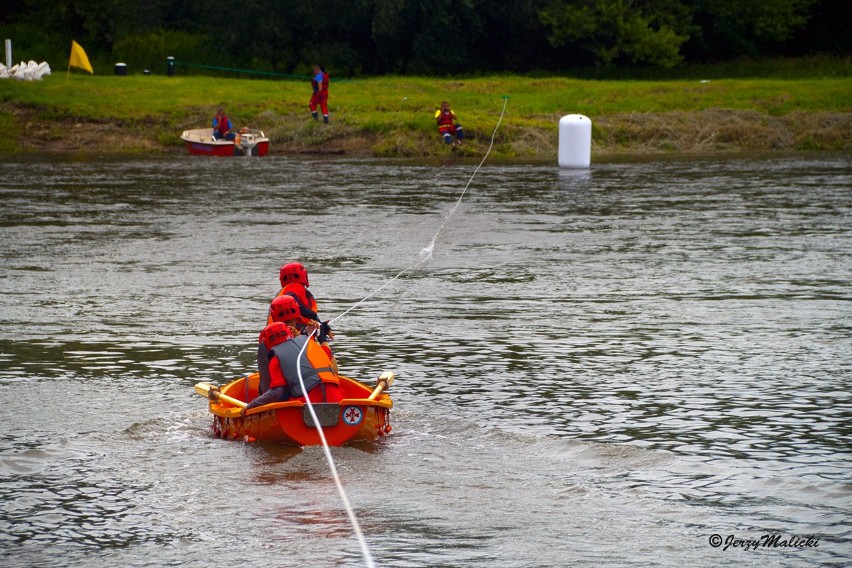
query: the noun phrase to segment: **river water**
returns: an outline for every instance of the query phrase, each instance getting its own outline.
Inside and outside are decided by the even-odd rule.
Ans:
[[[852,160],[846,155],[800,157],[642,160],[596,163],[588,170],[560,170],[552,164],[485,164],[454,208],[477,163],[267,158],[263,159],[6,157],[0,169],[0,421],[0,566],[360,566],[365,562],[320,448],[297,449],[214,439],[205,401],[192,390],[197,381],[223,383],[252,369],[256,340],[282,264],[296,259],[307,265],[323,317],[336,318],[379,287],[386,286],[335,322],[335,348],[344,374],[371,381],[384,369],[395,370],[393,434],[373,444],[332,449],[333,457],[378,567],[714,566],[808,566],[852,563],[852,380],[850,224]],[[416,262],[437,232],[432,258],[411,271],[399,272]]]

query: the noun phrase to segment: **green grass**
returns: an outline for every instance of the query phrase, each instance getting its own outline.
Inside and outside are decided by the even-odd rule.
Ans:
[[[454,79],[421,77],[381,77],[332,82],[330,97],[332,129],[312,128],[307,107],[310,91],[309,83],[277,80],[140,75],[122,77],[59,73],[37,82],[0,81],[0,124],[6,132],[20,130],[12,109],[26,109],[36,122],[65,121],[117,123],[160,144],[179,144],[179,130],[208,126],[217,107],[224,106],[235,124],[265,129],[274,142],[307,147],[325,144],[339,136],[370,136],[376,155],[413,155],[445,152],[437,137],[433,116],[442,99],[448,100],[474,142],[469,152],[474,152],[488,141],[508,95],[508,106],[498,141],[505,156],[536,154],[535,140],[555,136],[559,117],[576,112],[591,117],[599,134],[602,126],[622,116],[675,113],[705,113],[710,109],[753,112],[766,117],[783,117],[796,113],[834,113],[848,116],[852,108],[852,78],[845,76],[782,78],[634,80],[599,81],[554,77],[492,76]],[[808,134],[806,147],[821,147]],[[519,139],[529,140],[530,148],[514,145]]]
[[[0,130],[5,134],[0,139],[0,152],[13,152],[16,148],[16,140],[20,134],[20,124],[15,116],[0,109]]]

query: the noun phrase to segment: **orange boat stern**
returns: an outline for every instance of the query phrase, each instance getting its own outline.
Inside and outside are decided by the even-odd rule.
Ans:
[[[306,404],[300,401],[279,402],[249,410],[244,417],[240,416],[238,407],[225,401],[210,399],[209,408],[213,416],[213,436],[224,439],[239,439],[251,442],[262,441],[301,446],[322,444],[319,432]],[[385,392],[373,399],[369,398],[373,390],[363,383],[341,376],[339,381],[347,397],[338,403],[313,404],[313,406],[327,442],[331,446],[340,446],[351,442],[370,441],[391,432],[390,411],[393,402]],[[238,379],[222,387],[220,393],[239,401],[253,400],[258,394],[259,375],[255,373],[247,377]]]

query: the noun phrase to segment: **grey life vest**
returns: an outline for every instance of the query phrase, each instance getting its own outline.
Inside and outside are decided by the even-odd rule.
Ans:
[[[309,338],[305,336],[298,336],[274,346],[269,351],[269,357],[276,356],[288,386],[291,398],[304,396],[299,380],[299,370],[301,370],[301,375],[305,386],[306,392],[321,384],[320,372],[333,372],[332,367],[316,367],[308,360],[307,351],[313,346],[309,346],[299,355]]]

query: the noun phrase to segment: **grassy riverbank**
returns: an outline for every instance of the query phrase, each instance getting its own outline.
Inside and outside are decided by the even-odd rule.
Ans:
[[[217,107],[224,106],[235,125],[261,128],[271,137],[273,153],[336,153],[383,156],[444,156],[448,151],[438,138],[432,116],[443,98],[450,101],[470,139],[460,153],[479,156],[487,146],[508,95],[506,114],[496,136],[495,157],[546,158],[556,156],[558,119],[565,114],[580,113],[593,119],[593,154],[665,152],[852,150],[852,84],[847,65],[840,65],[841,72],[828,77],[635,80],[589,80],[503,76],[455,78],[388,77],[332,81],[330,102],[332,124],[313,123],[307,110],[308,82],[201,77],[133,75],[123,77],[57,73],[39,82],[0,81],[0,125],[4,133],[0,151],[181,152],[180,131],[208,126]]]

